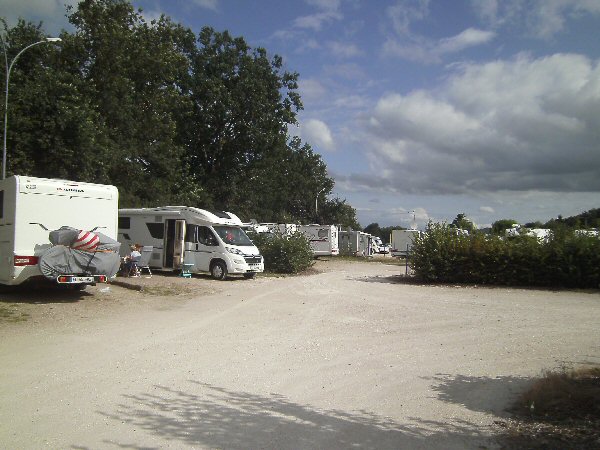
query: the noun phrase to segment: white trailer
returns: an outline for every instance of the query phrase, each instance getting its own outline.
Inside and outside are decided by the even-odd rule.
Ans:
[[[335,256],[339,255],[338,231],[338,227],[334,225],[326,225],[312,224],[310,225],[299,225],[297,231],[304,234],[307,238],[313,251],[314,256]]]
[[[343,255],[362,256],[370,256],[375,252],[373,240],[373,236],[367,233],[359,231],[339,231],[339,254]]]
[[[238,274],[251,279],[259,272],[264,272],[264,260],[256,247],[241,228],[243,224],[234,213],[219,211],[212,211],[186,206],[167,206],[154,208],[119,209],[119,220],[118,239],[126,249],[133,244],[139,244],[145,246],[153,246],[153,252],[148,266],[160,270],[181,270],[195,273],[208,272],[216,279],[224,279],[230,274]]]
[[[40,268],[40,260],[53,246],[49,239],[50,231],[66,226],[72,227],[78,230],[97,231],[115,240],[117,236],[118,193],[116,186],[76,182],[72,181],[21,176],[13,176],[0,181],[0,284],[11,285],[19,285],[25,281],[37,278],[43,279],[44,275]],[[61,284],[71,284],[81,287],[87,284],[105,281],[110,274],[71,273],[63,270],[61,277],[57,277],[55,281]]]
[[[410,251],[414,241],[415,237],[422,233],[418,230],[412,229],[406,230],[392,230],[390,237],[391,249],[390,251],[392,256],[399,257],[405,257]]]

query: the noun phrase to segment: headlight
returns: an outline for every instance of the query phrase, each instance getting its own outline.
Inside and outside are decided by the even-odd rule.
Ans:
[[[226,250],[230,253],[234,254],[241,255],[243,256],[243,252],[236,248],[228,247],[226,247]]]

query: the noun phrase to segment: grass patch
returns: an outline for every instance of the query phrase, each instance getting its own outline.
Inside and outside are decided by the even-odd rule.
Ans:
[[[405,259],[396,257],[384,257],[386,258],[372,257],[355,256],[345,255],[338,255],[340,256],[328,257],[336,261],[345,262],[364,262],[385,264],[394,265],[405,265]]]
[[[29,314],[18,311],[18,305],[12,304],[0,304],[0,321],[9,322],[13,323],[26,321],[30,318]]]
[[[521,395],[511,411],[515,415],[511,420],[498,423],[507,430],[502,439],[506,448],[520,448],[539,449],[562,448],[577,449],[600,448],[600,367],[557,372],[547,372],[532,385],[530,389]]]
[[[193,291],[190,289],[182,286],[172,285],[167,286],[144,286],[141,290],[145,293],[150,295],[159,296],[172,296],[183,295],[191,293]]]

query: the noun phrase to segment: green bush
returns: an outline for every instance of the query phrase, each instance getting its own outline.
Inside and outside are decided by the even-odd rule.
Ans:
[[[450,282],[507,285],[586,288],[600,288],[600,239],[586,236],[579,236],[566,229],[555,229],[553,237],[546,242],[533,237],[521,236],[507,239],[475,232],[470,235],[457,234],[456,230],[446,224],[430,223],[426,232],[415,239],[410,258],[410,264],[417,278],[431,282]]]
[[[314,264],[314,256],[308,240],[304,234],[297,233],[287,236],[283,236],[280,234],[259,234],[253,237],[253,241],[260,251],[265,260],[265,270],[270,272],[279,273],[298,273],[310,267]]]

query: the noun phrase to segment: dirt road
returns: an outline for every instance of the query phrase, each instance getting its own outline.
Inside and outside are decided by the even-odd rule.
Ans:
[[[175,291],[136,292],[116,287],[71,299],[40,300],[36,305],[5,304],[29,309],[29,321],[0,323],[0,446],[4,448],[142,449],[167,448],[283,449],[348,448],[384,449],[415,448],[496,448],[494,423],[518,392],[544,369],[600,363],[600,293],[459,287],[436,287],[400,284],[393,277],[404,270],[390,264],[331,262],[324,273],[309,276],[217,282],[204,278],[170,281],[186,283],[183,296]]]

